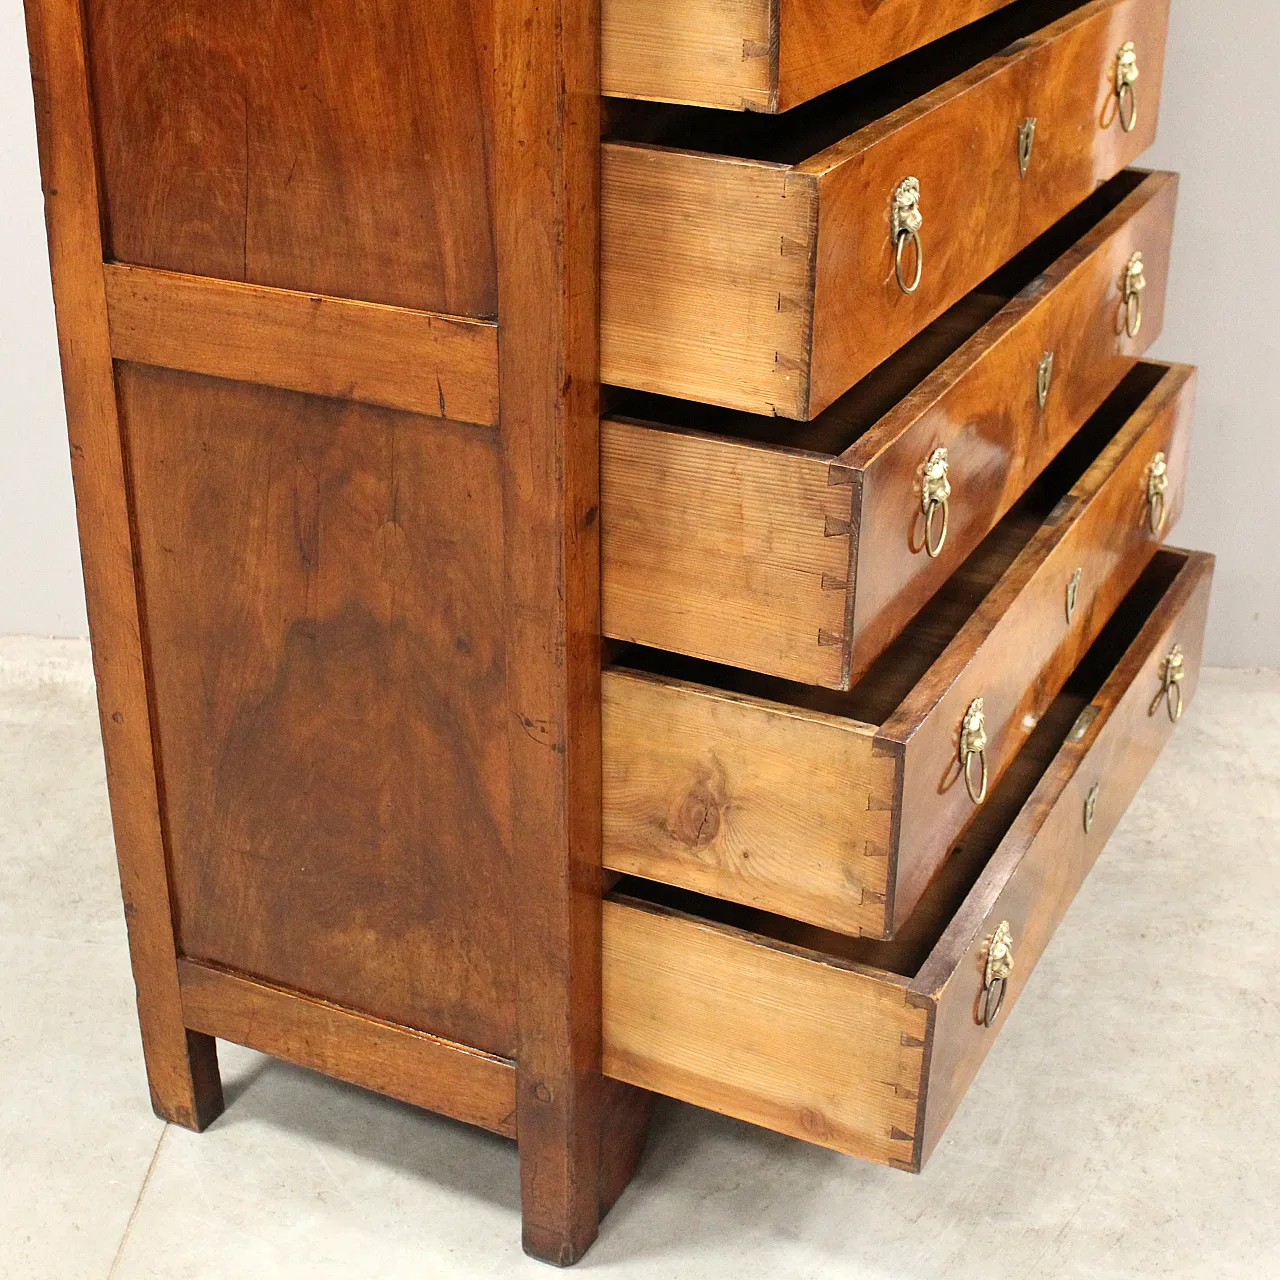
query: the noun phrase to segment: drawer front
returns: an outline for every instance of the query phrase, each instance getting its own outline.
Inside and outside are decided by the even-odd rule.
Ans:
[[[902,744],[903,788],[892,921],[894,928],[904,922],[975,807],[959,762],[962,724],[975,699],[983,699],[987,740],[985,762],[991,784],[1001,775],[1181,514],[1195,396],[1195,370],[1179,365],[1169,370],[986,598],[930,672],[881,729],[881,740]],[[1163,458],[1167,485],[1159,504],[1159,527],[1154,529],[1148,497],[1152,465]]]
[[[1212,577],[1213,557],[1193,554],[1109,682],[1077,721],[1077,726],[984,875],[912,985],[936,1004],[921,1156],[926,1160],[955,1112],[992,1043],[1084,879],[1175,728],[1162,692],[1164,664],[1176,645],[1184,656],[1181,705],[1188,706],[1197,685]],[[992,1029],[982,1026],[975,1015],[982,995],[987,942],[1002,921],[1009,923],[1014,960],[1004,1003]]]
[[[799,167],[819,177],[819,214],[811,374],[807,410],[813,416],[1154,142],[1162,76],[1169,0],[1096,0],[969,75],[891,115],[848,141],[857,159],[846,164],[838,147]],[[918,291],[907,296],[897,284],[889,213],[893,192],[908,174],[919,180],[924,266]],[[1116,118],[1115,72],[1118,50],[1129,40],[1139,52],[1141,102],[1135,128],[1127,133]],[[1038,121],[1029,166],[1021,177],[1018,159],[1018,129],[1030,117]]]
[[[927,4],[852,5],[830,0],[602,0],[602,87],[606,95],[742,110],[780,112],[861,75],[1006,5],[1012,0],[948,0]]]
[[[876,943],[836,955],[617,895],[604,904],[603,1067],[607,1075],[863,1158],[915,1171],[929,1155],[1098,852],[1174,727],[1161,700],[1162,662],[1175,642],[1183,645],[1183,705],[1194,692],[1212,565],[1211,557],[1165,552],[1182,566],[994,848],[986,867],[946,921],[914,977],[901,975],[876,965]],[[1015,963],[1000,1011],[989,1028],[978,1024],[988,940],[1002,919],[1010,925]],[[1090,831],[1084,831],[1084,803],[1098,782]]]
[[[797,164],[690,151],[669,147],[617,140],[604,145],[602,160],[601,370],[603,382],[760,413],[809,420],[1148,147],[1155,137],[1169,0],[1096,0]],[[891,208],[895,191],[908,175],[919,180],[924,266],[918,291],[904,294],[895,277]],[[1116,119],[1116,67],[1120,47],[1131,39],[1138,50],[1141,102],[1132,133]],[[1019,127],[1033,116],[1038,125],[1025,177],[1019,167]]]
[[[603,626],[608,636],[808,684],[848,689],[964,560],[1161,333],[1177,176],[1151,173],[840,457],[607,417],[601,431]],[[938,446],[948,448],[952,483],[948,536],[937,559],[928,557],[921,542],[921,465]],[[1119,321],[1123,269],[1135,251],[1144,254],[1146,283],[1137,335],[1130,338]],[[1040,367],[1047,351],[1054,356],[1047,396],[1040,405]]]
[[[1151,174],[1106,218],[1022,292],[978,334],[852,447],[841,463],[859,471],[861,480],[857,574],[848,643],[848,675],[855,681],[963,561],[1161,334],[1178,182],[1175,174]],[[922,545],[920,472],[923,463],[939,446],[948,449],[951,489],[948,536],[938,557],[930,559]],[[1122,314],[1124,269],[1135,253],[1142,253],[1146,280],[1136,334],[1129,337]]]
[[[1102,450],[1014,559],[1000,542],[985,545],[958,573],[977,581],[978,605],[908,694],[878,727],[831,711],[846,702],[821,695],[818,710],[737,694],[659,675],[609,669],[603,680],[604,818],[603,861],[609,868],[852,934],[887,938],[905,921],[975,808],[958,764],[961,725],[974,698],[984,698],[989,784],[1000,776],[1180,514],[1194,389],[1192,369],[1149,365],[1135,371],[1117,396],[1132,396],[1138,407],[1109,442],[1082,437],[1080,448]],[[1167,484],[1158,531],[1148,523],[1147,485],[1155,455],[1164,454]],[[934,642],[912,629],[888,658],[913,665],[915,645]],[[1069,621],[1066,594],[1078,567],[1080,571]]]

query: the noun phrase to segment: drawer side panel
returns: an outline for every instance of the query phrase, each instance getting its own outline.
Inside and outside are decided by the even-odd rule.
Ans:
[[[816,193],[813,181],[791,174],[787,167],[624,144],[606,144],[602,150],[601,382],[788,417],[802,417],[807,397],[812,305],[812,268],[816,238]]]
[[[603,626],[608,636],[831,687],[841,680],[854,486],[831,484],[829,463],[822,458],[607,419],[601,426]]]
[[[604,865],[609,868],[777,912],[784,912],[849,933],[883,932],[898,757],[877,751],[871,727],[630,672],[611,670],[604,673]]]
[[[604,1070],[607,1075],[853,1155],[904,1168],[912,1167],[928,1011],[907,1004],[906,987],[800,953],[763,945],[747,936],[624,902],[606,901],[604,908]]]

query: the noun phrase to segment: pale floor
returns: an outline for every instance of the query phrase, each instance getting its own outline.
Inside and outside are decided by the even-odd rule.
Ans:
[[[880,1169],[675,1103],[661,1107],[644,1163],[581,1270],[604,1276],[663,1278],[974,1277],[1280,1277],[1280,674],[1209,671],[1184,723],[1070,912],[929,1168],[921,1177]],[[203,1137],[160,1124],[147,1105],[85,649],[62,642],[0,641],[0,1275],[6,1280],[53,1277],[95,1280],[306,1277],[310,1280],[549,1276],[520,1253],[516,1151],[509,1142],[227,1045],[222,1052],[230,1109]]]

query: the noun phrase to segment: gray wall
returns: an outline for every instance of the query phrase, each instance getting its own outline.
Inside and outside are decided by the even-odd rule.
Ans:
[[[0,535],[0,634],[27,633],[67,636],[87,635],[44,230],[22,0],[0,0]]]
[[[1143,162],[1183,172],[1166,329],[1153,354],[1202,366],[1188,505],[1174,541],[1219,554],[1208,658],[1217,664],[1280,666],[1280,482],[1267,479],[1264,468],[1280,455],[1274,436],[1280,402],[1280,160],[1276,53],[1280,50],[1280,8],[1271,0],[1230,0],[1215,4],[1175,0],[1159,143]],[[0,282],[0,383],[6,394],[0,420],[0,633],[81,634],[85,631],[43,231],[20,0],[0,0]]]

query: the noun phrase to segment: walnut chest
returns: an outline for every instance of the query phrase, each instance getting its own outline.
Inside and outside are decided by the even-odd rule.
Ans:
[[[26,0],[71,450],[114,827],[151,1097],[161,1117],[200,1130],[223,1110],[216,1040],[232,1040],[508,1136],[519,1145],[525,1250],[562,1266],[582,1257],[641,1156],[654,1095],[666,1094],[905,1171],[921,1169],[1021,996],[1057,924],[1195,692],[1213,559],[1165,545],[1184,500],[1196,371],[1147,358],[1164,316],[1178,177],[1132,168],[1157,129],[1169,0],[601,0],[390,0],[271,6],[191,0]]]

